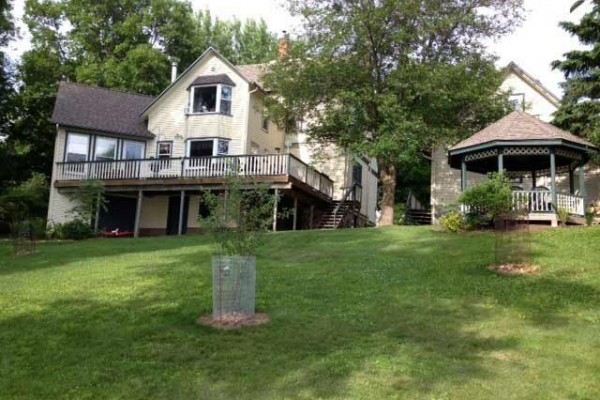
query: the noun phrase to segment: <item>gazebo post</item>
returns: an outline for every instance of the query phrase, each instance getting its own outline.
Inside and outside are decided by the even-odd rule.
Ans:
[[[503,157],[503,153],[502,149],[499,149],[498,152],[498,173],[502,173],[504,169]]]
[[[579,194],[583,199],[584,203],[584,207],[585,207],[586,201],[586,193],[585,174],[585,170],[584,165],[585,167],[584,161],[582,161],[579,167],[579,186],[580,194]]]
[[[551,187],[552,203],[556,211],[558,206],[557,202],[556,181],[556,162],[554,149],[551,149],[550,154],[550,161],[551,183]]]
[[[532,176],[532,189],[535,189],[537,186],[537,180],[536,171],[534,170],[531,172]]]
[[[464,155],[461,160],[461,191],[465,191],[467,188],[467,170],[466,163]]]

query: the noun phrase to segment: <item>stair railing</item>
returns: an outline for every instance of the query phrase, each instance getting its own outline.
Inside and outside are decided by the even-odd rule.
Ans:
[[[338,223],[337,220],[337,214],[342,205],[347,201],[348,197],[352,194],[355,194],[358,183],[354,182],[350,187],[348,187],[342,199],[335,208],[333,213],[334,219],[337,228]],[[354,195],[352,200],[356,201],[356,199],[355,195]]]

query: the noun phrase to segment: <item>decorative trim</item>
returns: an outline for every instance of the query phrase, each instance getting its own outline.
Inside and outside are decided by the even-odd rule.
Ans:
[[[547,147],[508,147],[504,149],[503,154],[509,156],[532,155],[530,156],[543,155],[549,155],[551,150]]]
[[[467,162],[473,161],[481,159],[496,157],[499,154],[497,149],[492,149],[494,150],[488,150],[475,153],[466,155],[464,158],[464,161]]]

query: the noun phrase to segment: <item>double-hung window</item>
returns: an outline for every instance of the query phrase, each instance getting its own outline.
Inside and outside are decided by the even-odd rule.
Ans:
[[[231,115],[232,111],[232,96],[233,90],[231,86],[223,84],[212,85],[192,86],[190,99],[191,99],[190,109],[193,114],[214,113],[218,113],[227,115]]]
[[[117,148],[118,140],[114,138],[103,137],[97,136],[95,142],[94,161],[111,161],[116,160],[117,156]]]

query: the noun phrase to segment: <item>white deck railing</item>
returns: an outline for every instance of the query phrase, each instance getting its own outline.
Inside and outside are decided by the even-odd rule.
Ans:
[[[532,191],[518,190],[513,192],[513,200],[516,209],[523,210],[528,210],[532,213],[552,213],[556,211],[552,204],[552,194],[548,191]],[[567,194],[557,193],[557,209],[565,209],[571,214],[583,216],[584,214],[584,199],[579,196]]]
[[[330,197],[333,197],[333,183],[330,178],[290,154],[268,154],[264,155],[219,156],[212,157],[149,159],[104,161],[66,162],[57,162],[57,181],[77,181],[91,179],[108,180],[157,179],[162,180],[173,179],[216,178],[229,176],[233,174],[246,177],[290,176],[308,185],[312,188]]]

